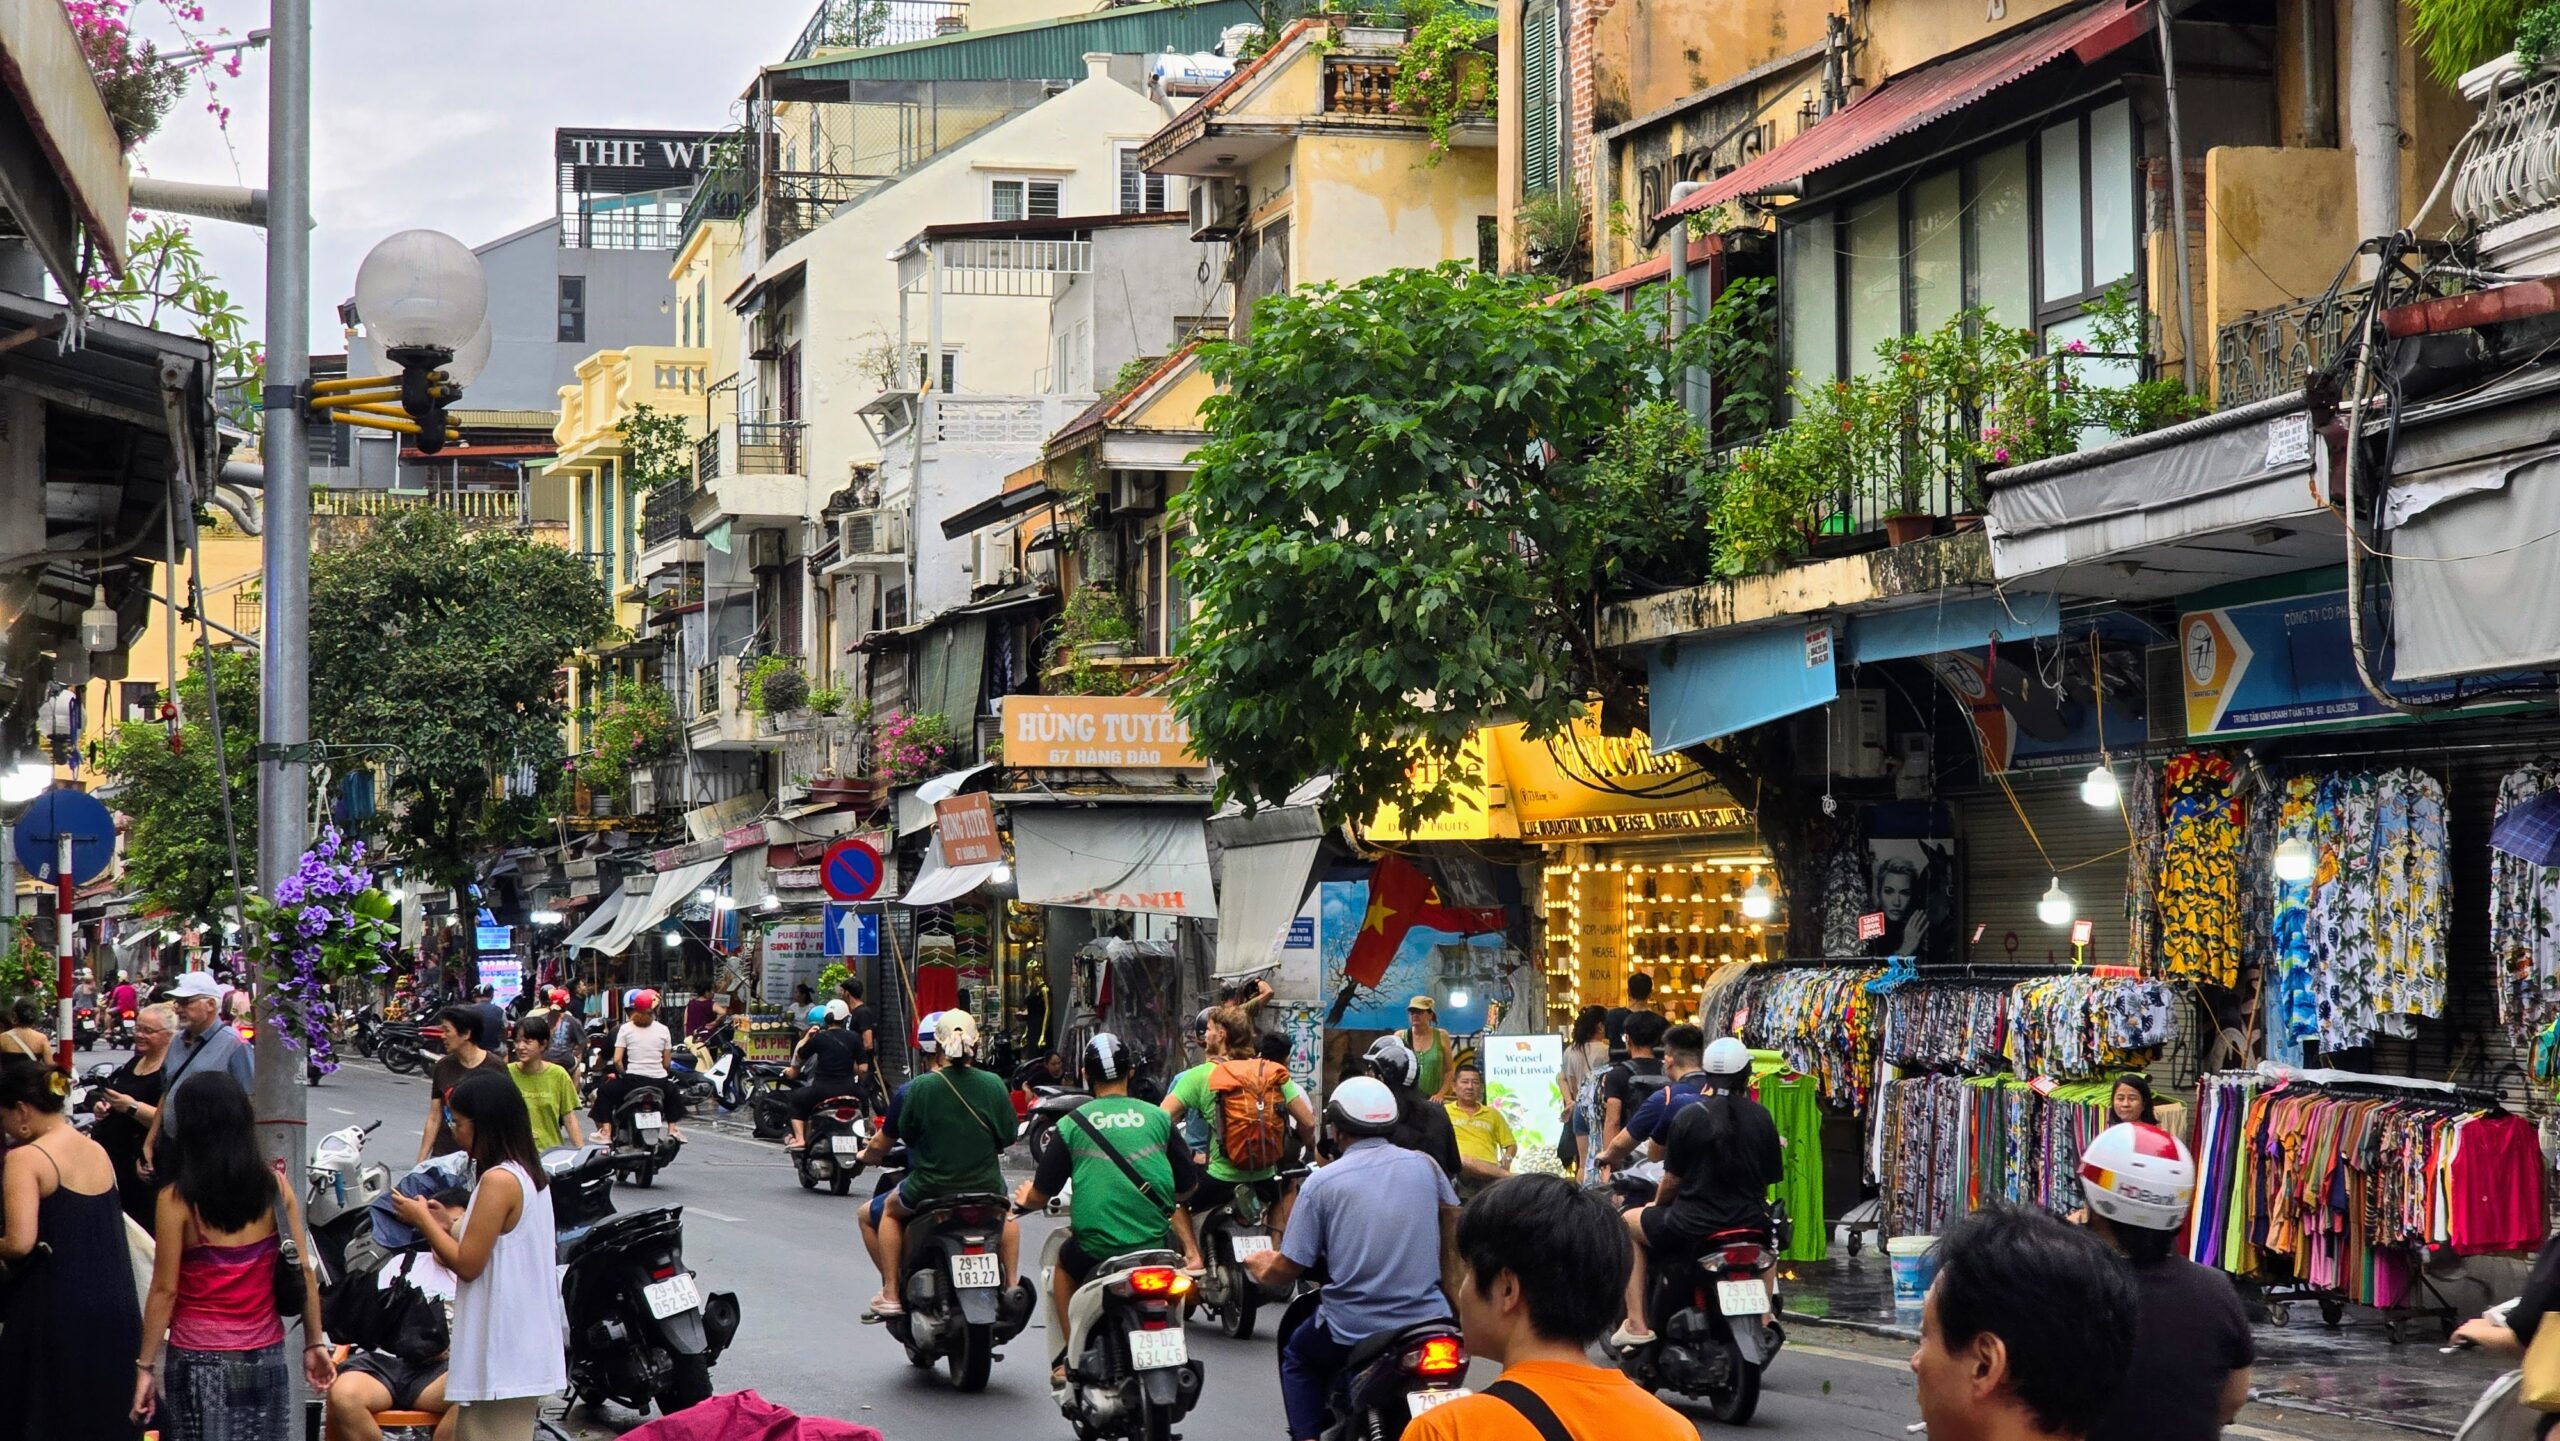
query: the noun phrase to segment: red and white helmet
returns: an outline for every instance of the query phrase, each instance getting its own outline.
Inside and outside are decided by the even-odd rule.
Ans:
[[[2196,1170],[2185,1144],[2156,1126],[2136,1122],[2113,1125],[2093,1140],[2082,1154],[2079,1177],[2089,1209],[2115,1223],[2155,1231],[2175,1231],[2186,1221],[2194,1194]]]

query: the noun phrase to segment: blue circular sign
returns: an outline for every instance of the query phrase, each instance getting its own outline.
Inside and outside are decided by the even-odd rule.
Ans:
[[[821,885],[833,899],[843,902],[856,902],[870,899],[880,888],[883,872],[882,859],[877,849],[861,838],[847,837],[832,843],[822,858],[820,872]]]
[[[72,837],[72,880],[83,884],[104,873],[112,861],[115,847],[114,821],[106,806],[87,793],[57,786],[39,795],[15,828],[15,850],[22,869],[45,884],[58,884],[58,838],[66,832]]]

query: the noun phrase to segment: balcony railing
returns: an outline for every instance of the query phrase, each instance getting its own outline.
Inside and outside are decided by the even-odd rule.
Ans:
[[[968,7],[964,0],[823,0],[788,53],[785,63],[804,59],[823,50],[873,47],[906,43],[966,29]]]
[[[720,709],[720,663],[716,661],[695,667],[693,674],[693,717],[716,715]]]
[[[2480,143],[2461,167],[2451,192],[2455,213],[2481,232],[2560,206],[2560,136],[2560,77],[2549,77],[2498,98],[2488,115]]]
[[[1388,117],[1397,114],[1391,95],[1399,63],[1393,59],[1340,56],[1331,58],[1325,69],[1325,111],[1363,116]]]
[[[314,516],[346,518],[379,518],[414,509],[441,509],[470,524],[513,524],[520,518],[519,493],[510,489],[410,492],[383,490],[314,490],[310,496]]]
[[[803,475],[803,421],[737,421],[718,428],[697,443],[695,474],[698,486],[722,477],[738,475]]]
[[[652,547],[683,538],[685,532],[684,519],[690,498],[691,486],[664,483],[643,498],[642,536],[645,547]]]
[[[2218,332],[2216,401],[2224,408],[2273,398],[2300,388],[2307,373],[2325,367],[2345,349],[2363,303],[2362,287],[2249,313],[2221,327]]]

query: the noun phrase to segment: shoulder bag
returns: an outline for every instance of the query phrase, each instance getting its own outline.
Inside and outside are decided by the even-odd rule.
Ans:
[[[1161,1196],[1153,1185],[1137,1171],[1133,1164],[1114,1147],[1103,1134],[1084,1114],[1082,1107],[1067,1113],[1067,1119],[1077,1125],[1115,1165],[1149,1203],[1169,1219],[1175,1208],[1173,1203]]]
[[[1499,1379],[1485,1388],[1482,1394],[1505,1402],[1521,1415],[1539,1435],[1542,1441],[1573,1441],[1571,1434],[1549,1405],[1533,1391],[1521,1383],[1507,1379]]]

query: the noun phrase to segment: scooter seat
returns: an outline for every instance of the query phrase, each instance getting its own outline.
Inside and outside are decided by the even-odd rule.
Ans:
[[[1116,1255],[1106,1260],[1095,1268],[1095,1276],[1146,1267],[1181,1266],[1181,1258],[1178,1252],[1161,1249],[1150,1249]]]

